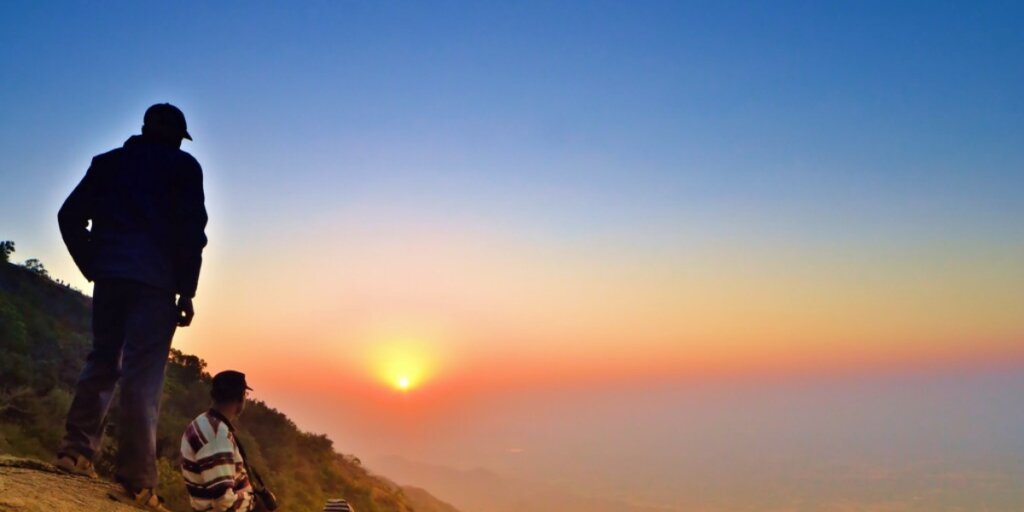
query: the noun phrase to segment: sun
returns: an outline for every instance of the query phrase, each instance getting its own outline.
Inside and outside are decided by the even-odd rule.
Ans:
[[[375,380],[390,389],[404,394],[409,393],[425,385],[436,372],[437,366],[433,351],[429,345],[414,338],[392,338],[375,344],[373,348],[368,354],[367,365]]]

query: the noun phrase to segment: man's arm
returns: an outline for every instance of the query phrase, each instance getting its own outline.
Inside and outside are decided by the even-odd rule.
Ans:
[[[198,163],[191,159],[188,171],[183,174],[178,199],[178,235],[177,246],[178,250],[177,283],[177,293],[184,298],[193,298],[196,292],[202,259],[202,251],[208,242],[205,233],[208,217],[205,207],[205,199],[202,170]]]
[[[87,280],[92,281],[92,259],[91,234],[87,227],[93,216],[93,203],[96,161],[94,158],[85,176],[66,199],[58,213],[58,221],[61,234],[70,254],[78,267]]]
[[[191,300],[196,292],[202,260],[202,251],[208,242],[204,231],[208,220],[205,204],[202,170],[198,163],[189,157],[189,169],[183,174],[178,201],[178,235],[177,245],[176,284],[177,292],[180,296],[178,304],[180,326],[189,326],[195,313]]]

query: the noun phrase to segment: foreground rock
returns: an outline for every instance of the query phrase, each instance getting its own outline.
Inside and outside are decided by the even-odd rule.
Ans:
[[[112,512],[138,512],[138,509],[110,500],[107,496],[107,491],[115,488],[114,484],[104,481],[69,475],[58,470],[55,466],[33,460],[0,456],[0,512],[89,512],[93,511]]]

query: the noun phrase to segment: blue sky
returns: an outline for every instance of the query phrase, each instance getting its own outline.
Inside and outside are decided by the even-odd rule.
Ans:
[[[187,113],[197,142],[185,145],[206,164],[211,185],[239,216],[225,228],[244,229],[247,217],[268,213],[271,222],[291,222],[356,197],[388,198],[422,214],[423,208],[490,219],[506,227],[558,237],[603,230],[627,232],[641,224],[668,231],[679,216],[773,218],[806,236],[834,231],[837,223],[877,223],[872,210],[912,232],[935,213],[1006,236],[1006,211],[1021,212],[1014,194],[1022,184],[1023,90],[1021,8],[1015,3],[853,2],[849,3],[615,2],[428,3],[312,2],[303,4],[111,3],[101,6],[84,2],[43,3],[5,3],[0,29],[4,113],[0,126],[5,192],[1,216],[29,220],[3,226],[27,248],[47,252],[53,236],[41,239],[37,229],[50,228],[56,203],[87,165],[88,156],[116,146],[140,124],[141,111],[153,101],[174,101]]]

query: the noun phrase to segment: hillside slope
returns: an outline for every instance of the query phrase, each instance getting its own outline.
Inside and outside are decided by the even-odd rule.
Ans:
[[[414,486],[403,486],[402,489],[408,499],[413,505],[417,512],[460,512],[453,506],[439,500],[425,490]]]
[[[89,333],[91,298],[21,266],[0,261],[0,454],[32,457],[41,460],[51,460],[62,435],[63,419],[70,403],[72,387],[89,349],[91,337]],[[247,447],[254,466],[258,468],[289,511],[320,511],[327,498],[344,497],[361,512],[423,512],[446,511],[445,505],[425,492],[415,491],[416,507],[399,486],[369,473],[354,457],[340,455],[326,436],[301,432],[286,415],[260,401],[250,403],[239,426],[239,436]],[[158,437],[160,491],[173,511],[189,511],[178,467],[180,437],[186,423],[209,406],[209,375],[201,358],[172,350],[167,372]],[[107,423],[107,439],[96,462],[100,475],[111,475],[116,454],[116,421]],[[117,415],[116,399],[110,415],[113,421]]]

